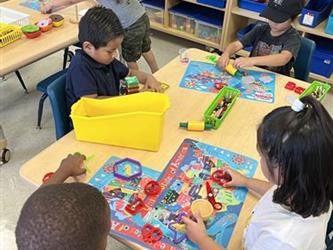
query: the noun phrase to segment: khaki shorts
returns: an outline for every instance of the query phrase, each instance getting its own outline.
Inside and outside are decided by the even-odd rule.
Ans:
[[[150,24],[148,16],[145,14],[140,18],[133,24],[125,30],[125,37],[122,43],[122,55],[126,62],[134,62],[138,61],[142,54],[147,52],[151,50],[151,41],[149,36],[150,30]]]

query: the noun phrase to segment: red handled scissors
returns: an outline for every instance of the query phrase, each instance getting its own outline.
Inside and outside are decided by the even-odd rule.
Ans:
[[[225,171],[220,169],[218,170],[217,170],[211,175],[211,179],[216,183],[223,187],[224,184],[231,181],[232,179],[231,175]]]
[[[206,182],[207,198],[208,200],[211,204],[215,210],[221,210],[223,206],[222,203],[216,201],[211,187],[209,183],[210,182]]]

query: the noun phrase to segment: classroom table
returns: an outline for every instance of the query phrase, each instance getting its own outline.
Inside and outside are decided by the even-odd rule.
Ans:
[[[276,74],[276,98],[273,104],[251,101],[239,98],[219,129],[210,131],[198,132],[192,132],[178,128],[179,121],[202,120],[204,112],[214,98],[214,94],[200,92],[177,87],[188,65],[182,63],[176,58],[155,73],[156,78],[171,85],[167,92],[172,106],[166,113],[163,136],[159,152],[152,152],[77,141],[73,131],[68,134],[48,147],[23,165],[20,171],[21,176],[35,185],[40,185],[43,177],[48,172],[55,171],[59,165],[60,161],[69,154],[79,151],[87,155],[94,155],[93,159],[89,161],[89,167],[92,171],[87,175],[84,181],[88,181],[102,164],[112,155],[120,157],[129,157],[140,161],[142,165],[150,167],[161,172],[185,138],[190,138],[248,156],[259,161],[259,156],[256,150],[256,130],[264,115],[277,107],[288,104],[284,97],[291,95],[298,96],[294,92],[284,89],[285,84],[289,81],[293,81],[299,86],[306,87],[307,83],[282,75]],[[231,239],[228,249],[241,249],[243,230],[258,198],[250,193],[246,199]],[[196,49],[188,49],[190,60],[207,61],[206,57],[209,53]],[[262,173],[259,164],[255,177],[263,179]],[[124,242],[132,247],[139,248],[129,242]]]
[[[0,48],[0,76],[4,76],[36,61],[78,42],[78,25],[70,22],[70,18],[75,18],[75,7],[72,6],[54,13],[61,14],[65,19],[64,25],[60,27],[54,27],[49,31],[34,39],[27,39],[23,33],[21,39],[20,39],[4,47]],[[10,0],[0,4],[0,6],[8,8],[30,15],[29,20],[31,25],[32,24],[49,16],[42,14],[38,11],[19,5],[22,0]],[[91,5],[86,2],[78,4],[79,9],[87,8]],[[52,64],[51,60],[49,63]]]

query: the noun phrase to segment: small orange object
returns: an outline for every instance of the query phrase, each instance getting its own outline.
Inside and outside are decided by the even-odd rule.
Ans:
[[[36,23],[36,24],[40,29],[42,32],[46,32],[50,30],[53,26],[53,22],[51,18],[46,18],[48,19],[44,19]]]

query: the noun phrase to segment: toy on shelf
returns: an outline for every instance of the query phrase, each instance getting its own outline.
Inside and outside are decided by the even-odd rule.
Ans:
[[[7,138],[6,140],[1,124],[0,127],[0,150],[2,151],[1,156],[0,166],[6,163],[10,160],[10,150],[6,148],[7,146]]]
[[[30,39],[33,39],[40,36],[41,35],[41,31],[39,26],[35,25],[26,25],[21,28],[21,29],[25,36]]]
[[[319,101],[322,101],[323,99],[329,91],[331,87],[329,84],[323,83],[319,81],[314,81],[309,87],[305,89],[303,93],[301,94],[300,98],[304,96],[311,95]]]
[[[200,131],[209,130],[213,128],[213,125],[209,124],[210,123],[205,123],[205,121],[190,121],[186,122],[180,122],[179,127],[181,128],[185,128],[190,131]]]
[[[37,22],[34,24],[37,25],[39,27],[41,32],[46,32],[52,29],[53,25],[53,22],[51,18],[46,18],[48,19],[44,19]]]
[[[325,30],[326,33],[333,35],[333,9],[332,11],[328,19],[328,20]]]
[[[52,21],[53,27],[59,27],[63,25],[64,21],[64,20],[63,16],[62,16],[58,14],[52,14],[54,15],[50,15],[49,17]]]
[[[130,77],[126,77],[125,80],[125,86],[126,94],[131,94],[138,93],[139,91],[139,81],[137,77],[136,76],[132,76]]]
[[[21,38],[21,32],[20,27],[15,25],[11,25],[4,23],[0,22],[0,48],[5,46]]]
[[[114,163],[113,168],[114,175],[118,178],[126,180],[131,180],[141,176],[142,172],[142,168],[141,163],[135,160],[129,158],[125,158],[123,159],[118,161]]]
[[[236,89],[229,87],[224,87],[214,99],[213,101],[207,109],[204,114],[205,120],[206,123],[210,124],[215,128],[213,129],[218,129],[220,126],[222,122],[230,111],[239,95],[240,95],[240,91]]]

